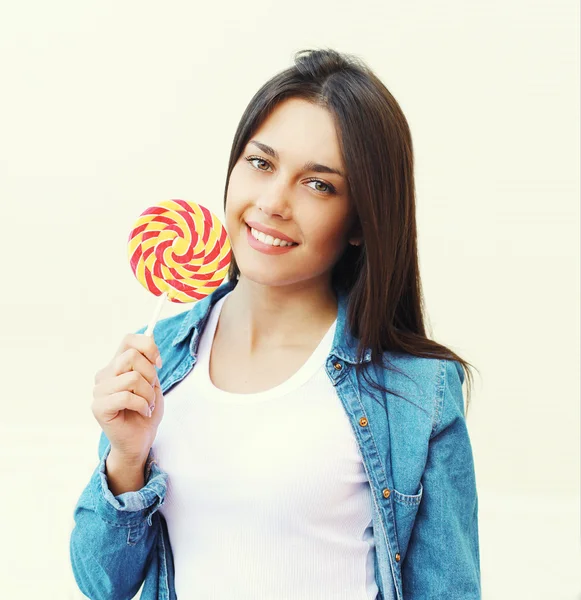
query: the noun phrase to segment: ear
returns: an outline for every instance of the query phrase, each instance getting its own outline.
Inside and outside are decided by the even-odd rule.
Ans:
[[[353,226],[350,233],[350,237],[348,239],[349,244],[354,246],[358,246],[362,245],[363,241],[363,237],[361,225],[358,219]]]

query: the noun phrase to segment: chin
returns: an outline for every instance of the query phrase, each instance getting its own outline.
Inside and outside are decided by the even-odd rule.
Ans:
[[[246,268],[238,264],[238,267],[240,271],[240,276],[256,284],[271,287],[277,287],[290,285],[299,281],[295,278],[290,278],[281,274],[277,274],[273,271],[267,272],[263,269],[255,268]]]
[[[310,273],[304,264],[300,267],[300,272],[292,272],[265,268],[264,266],[243,264],[237,263],[240,271],[240,276],[256,284],[267,287],[282,287],[295,288],[311,287],[318,279],[323,280],[326,278],[320,272]]]

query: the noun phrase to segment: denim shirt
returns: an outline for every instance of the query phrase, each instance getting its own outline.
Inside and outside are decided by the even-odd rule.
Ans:
[[[336,334],[324,367],[349,418],[371,488],[375,559],[375,576],[381,600],[481,599],[477,495],[473,455],[465,418],[462,384],[465,376],[458,361],[416,357],[406,353],[384,352],[382,359],[396,369],[387,370],[372,363],[370,349],[364,356],[369,378],[396,394],[374,391],[356,370],[357,342],[347,327],[347,296],[339,292]],[[157,464],[151,449],[146,463],[144,488],[114,496],[108,488],[105,463],[111,448],[103,432],[99,444],[99,462],[73,510],[75,525],[70,537],[70,557],[74,576],[81,591],[93,600],[132,600],[144,583],[140,600],[177,599],[174,583],[174,565],[167,525],[159,510],[165,499],[168,476]],[[158,374],[164,394],[185,377],[195,365],[199,342],[212,306],[237,284],[229,280],[188,310],[157,323],[154,336],[164,363]]]

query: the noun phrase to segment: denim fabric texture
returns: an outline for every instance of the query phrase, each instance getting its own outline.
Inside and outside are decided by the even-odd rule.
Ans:
[[[382,357],[389,370],[372,364],[369,349],[363,358],[369,378],[405,398],[375,390],[354,370],[357,362],[357,342],[347,328],[347,296],[339,293],[336,334],[325,368],[349,419],[362,456],[372,493],[373,530],[376,545],[375,574],[380,600],[479,600],[481,596],[477,490],[472,449],[465,419],[462,385],[465,374],[457,361],[415,357],[409,354],[385,352]],[[145,468],[145,486],[140,490],[114,496],[108,488],[105,463],[111,447],[103,432],[98,447],[99,462],[73,510],[75,525],[70,537],[70,557],[74,576],[81,591],[92,600],[131,600],[144,582],[140,600],[175,600],[173,557],[166,523],[158,508],[164,503],[168,476],[156,463],[151,450]],[[190,309],[157,323],[154,335],[164,363],[158,374],[164,394],[185,377],[195,365],[198,345],[212,306],[237,284],[228,281]],[[291,590],[279,597],[293,598]]]

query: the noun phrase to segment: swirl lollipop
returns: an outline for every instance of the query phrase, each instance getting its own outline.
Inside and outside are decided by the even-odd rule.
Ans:
[[[224,227],[217,217],[206,208],[194,202],[174,199],[161,202],[145,210],[134,225],[128,239],[128,254],[132,270],[138,281],[153,294],[161,297],[154,316],[145,333],[151,336],[166,299],[178,303],[192,302],[204,298],[223,282],[227,274],[231,258],[231,245]]]

